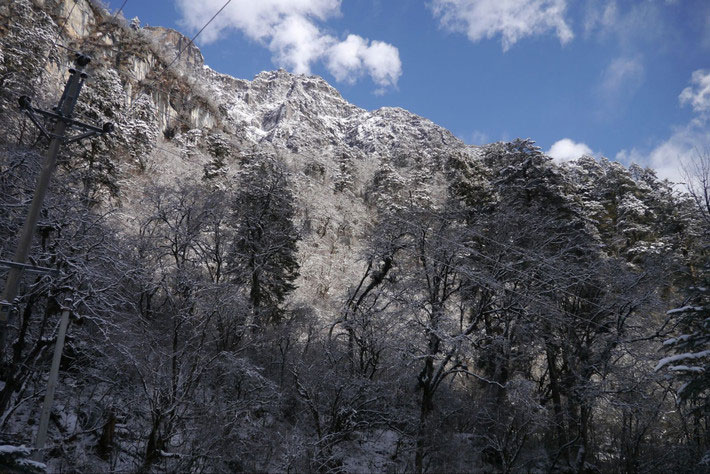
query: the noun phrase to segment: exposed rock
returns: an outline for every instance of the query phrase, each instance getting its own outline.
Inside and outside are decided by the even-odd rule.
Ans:
[[[320,77],[292,74],[282,70],[260,73],[252,81],[238,80],[206,68],[203,74],[207,86],[217,102],[227,107],[227,118],[234,126],[245,129],[248,139],[254,143],[268,142],[278,148],[285,148],[299,153],[310,152],[322,152],[324,147],[336,146],[352,148],[381,157],[416,152],[430,156],[448,149],[463,150],[468,147],[447,130],[428,120],[401,109],[387,107],[370,112],[348,103],[336,90]]]
[[[203,68],[204,60],[202,55],[198,48],[185,36],[179,32],[170,28],[149,26],[144,28],[145,31],[149,31],[158,41],[173,57],[179,56],[178,62],[182,65],[195,69]]]
[[[93,9],[87,0],[76,0],[76,2],[64,1],[59,4],[59,15],[63,22],[65,34],[70,38],[75,40],[89,36],[96,22],[96,20]]]
[[[339,92],[321,77],[289,73],[283,70],[261,72],[251,80],[234,78],[206,67],[200,50],[178,31],[160,27],[135,27],[86,0],[79,0],[72,12],[73,0],[59,0],[54,9],[56,23],[69,16],[64,32],[56,31],[60,40],[78,49],[90,45],[94,56],[92,77],[81,95],[96,102],[96,117],[117,122],[125,150],[116,155],[122,170],[121,199],[123,215],[138,217],[142,211],[142,190],[150,180],[167,186],[180,179],[200,180],[207,175],[223,182],[218,186],[229,187],[245,156],[276,155],[292,173],[297,218],[304,234],[300,244],[301,276],[295,298],[328,311],[361,271],[361,253],[366,232],[374,217],[374,198],[370,197],[373,177],[384,166],[391,167],[391,178],[409,189],[427,185],[426,194],[435,188],[415,176],[423,166],[429,175],[440,170],[439,157],[450,152],[476,154],[477,149],[466,145],[445,129],[404,109],[385,107],[371,112],[347,102]],[[58,88],[63,84],[65,67],[47,66],[50,79]],[[98,84],[106,72],[116,79],[109,89]],[[122,103],[124,118],[109,116],[119,108]],[[313,295],[322,295],[320,301],[313,301]],[[391,195],[392,189],[376,191]],[[154,114],[142,109],[153,106]],[[215,136],[219,136],[219,146],[215,146]]]

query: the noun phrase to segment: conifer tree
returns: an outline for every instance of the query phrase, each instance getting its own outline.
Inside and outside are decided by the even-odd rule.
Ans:
[[[695,205],[695,213],[697,228],[694,233],[699,243],[689,255],[690,283],[683,306],[668,311],[669,322],[678,329],[677,334],[663,343],[665,349],[673,354],[657,362],[656,371],[663,369],[673,374],[683,382],[677,393],[679,402],[688,402],[692,410],[699,410],[706,414],[710,404],[710,260],[710,198],[710,153],[700,153],[685,168],[686,188]]]
[[[278,322],[282,314],[284,300],[295,287],[293,283],[298,276],[297,245],[299,238],[293,223],[294,214],[293,197],[289,188],[285,170],[272,159],[257,158],[254,162],[248,163],[241,172],[238,181],[238,190],[233,209],[235,221],[235,234],[232,250],[232,273],[236,282],[245,285],[249,292],[249,301],[252,309],[255,327],[260,327],[268,323]]]

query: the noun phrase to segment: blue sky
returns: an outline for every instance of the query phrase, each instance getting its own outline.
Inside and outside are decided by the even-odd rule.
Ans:
[[[634,161],[657,168],[661,175],[675,178],[678,160],[710,145],[710,2],[704,0],[263,0],[234,0],[197,40],[207,62],[214,70],[249,79],[259,72],[282,66],[292,71],[319,74],[340,90],[347,100],[369,110],[384,106],[400,106],[442,125],[470,144],[530,137],[559,160],[571,159],[586,151],[628,163]],[[223,5],[225,0],[128,0],[123,12],[128,19],[138,16],[144,24],[170,26],[191,36]],[[110,8],[117,9],[123,1],[110,0]]]

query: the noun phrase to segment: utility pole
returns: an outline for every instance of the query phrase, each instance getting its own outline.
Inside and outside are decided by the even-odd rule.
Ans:
[[[90,63],[90,57],[77,53],[75,60],[76,68],[69,69],[70,75],[59,103],[51,112],[32,107],[30,98],[26,96],[19,97],[19,106],[44,136],[51,140],[37,183],[28,214],[21,232],[12,263],[9,270],[0,301],[0,362],[4,361],[6,346],[7,330],[14,307],[22,272],[29,267],[26,263],[39,216],[52,174],[56,166],[57,158],[61,146],[100,134],[111,133],[114,124],[106,123],[100,128],[73,120],[72,115],[82,87],[88,76],[84,69]],[[55,124],[49,133],[40,122],[38,116],[44,117]],[[71,127],[79,130],[78,134],[70,137],[65,134]],[[36,270],[43,270],[32,267]]]
[[[48,427],[54,395],[58,381],[58,376],[64,342],[69,321],[71,301],[66,301],[63,310],[52,362],[43,405],[36,439],[35,452],[32,460],[41,462],[43,458],[43,451],[47,436]]]

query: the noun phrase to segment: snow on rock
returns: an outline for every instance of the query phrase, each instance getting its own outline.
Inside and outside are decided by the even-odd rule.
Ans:
[[[687,372],[702,373],[706,371],[703,367],[693,366],[680,365],[676,366],[673,366],[668,369],[671,371]]]
[[[235,128],[244,130],[246,138],[254,144],[266,142],[278,148],[286,148],[294,152],[320,152],[326,146],[343,145],[368,153],[383,156],[409,152],[416,152],[428,155],[448,149],[464,149],[469,148],[450,132],[428,120],[399,108],[386,107],[370,112],[347,102],[338,91],[320,77],[289,73],[283,69],[259,73],[252,81],[237,79],[205,67],[202,71],[205,86],[219,104],[225,104],[228,120]]]
[[[679,342],[684,342],[688,341],[691,337],[691,335],[682,335],[677,337],[666,339],[663,343],[664,346],[669,346],[675,344]]]

